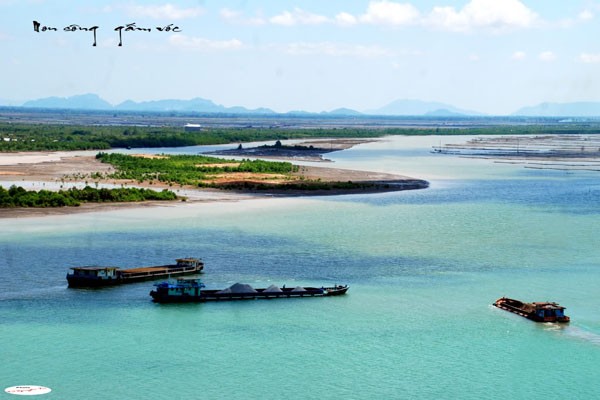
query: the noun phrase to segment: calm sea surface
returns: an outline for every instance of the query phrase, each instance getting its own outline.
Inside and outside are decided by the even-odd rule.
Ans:
[[[431,181],[430,189],[383,194],[205,203],[49,217],[0,220],[0,398],[12,397],[2,391],[6,387],[26,384],[47,386],[54,390],[43,398],[68,399],[367,399],[600,399],[600,174],[591,172],[550,171],[429,153],[440,139],[395,137],[331,154],[335,167],[393,172]],[[202,257],[206,265],[203,279],[209,288],[222,288],[240,281],[254,286],[350,284],[347,297],[158,306],[150,301],[151,282],[97,290],[66,289],[67,268],[78,265],[116,265],[126,267],[162,264],[184,256]],[[492,307],[491,302],[504,295],[530,301],[553,300],[565,305],[573,322],[567,326],[537,324]]]

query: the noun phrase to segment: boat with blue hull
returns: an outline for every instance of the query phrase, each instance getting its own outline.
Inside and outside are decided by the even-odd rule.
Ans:
[[[247,284],[237,283],[225,289],[219,290],[207,289],[200,279],[179,279],[175,282],[165,282],[158,284],[154,284],[156,288],[149,293],[155,303],[178,303],[201,302],[265,299],[290,298],[320,297],[344,295],[348,289],[348,285],[338,285],[327,287],[303,287],[299,286],[293,287],[280,287],[273,285],[266,288],[254,288]]]
[[[174,276],[182,276],[202,273],[205,264],[198,258],[181,258],[176,260],[176,264],[168,265],[143,267],[127,269],[122,269],[118,267],[84,266],[71,268],[72,272],[67,274],[66,278],[68,282],[68,287],[95,287],[112,286],[121,284],[168,278]]]

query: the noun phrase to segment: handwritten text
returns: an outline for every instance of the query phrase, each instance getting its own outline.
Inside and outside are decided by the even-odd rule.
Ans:
[[[154,31],[163,32],[181,32],[181,29],[173,24],[151,28],[138,27],[135,22],[117,27],[113,30],[118,32],[119,38],[118,46],[123,46],[123,32],[150,32]],[[84,31],[93,33],[93,42],[92,46],[96,46],[97,42],[97,30],[99,30],[99,26],[91,26],[87,27],[74,24],[66,26],[61,30],[67,32],[77,32]],[[33,20],[33,28],[35,32],[55,32],[59,30],[59,28],[43,25],[40,22]]]

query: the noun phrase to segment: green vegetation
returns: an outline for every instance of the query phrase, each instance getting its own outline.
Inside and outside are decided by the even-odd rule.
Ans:
[[[202,186],[211,186],[209,181],[218,174],[248,172],[253,173],[287,175],[297,170],[298,167],[288,162],[275,162],[259,160],[243,160],[238,162],[212,157],[193,155],[179,155],[150,157],[141,157],[118,154],[100,153],[95,157],[105,163],[110,163],[118,170],[107,178],[135,180],[139,182],[156,180],[164,183],[171,184]]]
[[[385,184],[377,183],[353,182],[325,182],[318,180],[310,180],[291,174],[297,171],[298,167],[288,162],[280,162],[257,160],[248,160],[236,161],[204,156],[179,155],[147,157],[125,155],[116,153],[112,154],[99,153],[96,157],[103,162],[112,164],[117,171],[106,178],[135,180],[139,182],[151,182],[155,180],[166,184],[190,185],[198,187],[209,187],[228,190],[253,191],[269,191],[273,192],[290,191],[366,190],[380,188],[388,189]],[[259,174],[251,176],[235,177],[235,173],[244,173]]]
[[[133,188],[101,189],[97,189],[87,186],[82,189],[73,188],[56,192],[46,190],[34,191],[28,191],[21,187],[13,186],[7,190],[0,186],[0,208],[23,207],[53,207],[78,206],[82,203],[87,202],[133,202],[153,200],[174,200],[178,197],[173,192],[166,190],[159,192],[147,189]]]
[[[240,128],[214,128],[192,132],[185,132],[183,127],[140,127],[106,126],[88,126],[16,124],[0,123],[0,152],[18,151],[67,150],[87,150],[94,149],[101,150],[113,148],[138,148],[175,147],[199,145],[207,145],[272,140],[280,140],[296,138],[327,137],[375,137],[391,133],[373,129],[369,130],[357,129],[290,129],[282,130],[278,129]]]
[[[199,131],[185,132],[183,127],[141,127],[60,125],[13,123],[1,122],[0,127],[0,152],[19,151],[64,150],[87,150],[91,149],[102,150],[111,148],[170,147],[235,143],[259,141],[326,137],[337,138],[369,138],[390,135],[485,135],[528,134],[591,134],[600,133],[600,127],[596,124],[551,124],[475,126],[448,127],[350,128],[312,128],[308,129],[292,128],[210,128]]]

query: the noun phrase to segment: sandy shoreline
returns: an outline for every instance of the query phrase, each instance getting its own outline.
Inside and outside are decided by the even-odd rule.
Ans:
[[[143,187],[158,190],[169,189],[186,198],[186,202],[179,201],[169,202],[152,201],[139,203],[87,203],[77,207],[45,208],[0,208],[0,218],[8,218],[53,215],[63,215],[75,213],[104,211],[136,207],[170,207],[192,202],[221,202],[236,201],[269,197],[279,197],[376,193],[420,188],[415,186],[423,185],[427,182],[404,176],[371,172],[307,166],[302,166],[297,174],[309,179],[317,179],[323,182],[342,181],[365,182],[370,188],[347,190],[296,191],[285,190],[277,191],[234,191],[188,187],[178,187],[157,183],[152,184],[108,179],[93,179],[89,176],[94,173],[110,173],[114,169],[110,166],[95,159],[96,152],[25,152],[0,154],[0,185],[7,187],[13,184],[32,190],[46,189],[51,190],[67,189],[74,186],[81,187],[86,185],[101,187]]]

